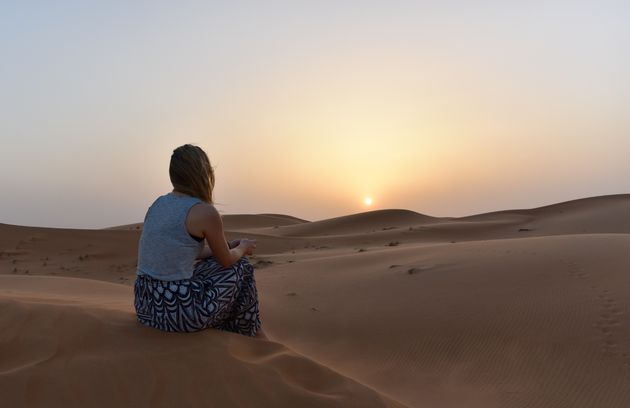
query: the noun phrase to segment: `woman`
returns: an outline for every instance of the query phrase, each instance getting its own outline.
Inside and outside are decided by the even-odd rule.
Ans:
[[[243,239],[228,243],[225,238],[221,216],[213,205],[212,194],[215,181],[213,169],[205,152],[197,146],[186,144],[175,149],[170,159],[169,174],[174,190],[157,198],[148,209],[139,243],[137,275],[134,287],[135,304],[138,320],[144,325],[170,332],[191,332],[209,328],[215,328],[251,336],[266,338],[261,328],[256,287],[252,267],[246,255],[252,255],[256,245],[255,240]],[[210,247],[204,247],[204,238]]]

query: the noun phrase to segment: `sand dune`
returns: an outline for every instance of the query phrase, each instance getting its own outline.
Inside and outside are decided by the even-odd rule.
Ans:
[[[287,215],[275,214],[227,214],[222,216],[223,223],[226,230],[236,230],[251,229],[269,227],[276,227],[303,223],[307,223],[308,221]],[[142,223],[131,223],[133,224],[128,224],[105,228],[105,230],[142,230]]]
[[[240,214],[228,214],[222,216],[225,229],[231,231],[260,228],[269,227],[273,228],[282,226],[293,225],[304,223],[308,223],[308,221],[303,220],[293,217],[274,214],[260,214],[256,215]]]
[[[299,261],[262,270],[260,282],[269,332],[288,345],[411,406],[424,407],[530,407],[626,407],[630,401],[630,276],[627,272],[627,253],[630,249],[630,235],[581,235],[531,238],[372,249],[368,251]]]
[[[0,272],[23,275],[33,274],[81,277],[116,282],[125,282],[132,278],[136,268],[137,256],[137,248],[140,231],[70,229],[29,227],[0,224]]]
[[[132,292],[130,287],[89,280],[70,278],[1,276],[0,281],[0,305],[4,311],[0,318],[0,395],[5,406],[101,406],[105,407],[124,406],[259,406],[266,407],[289,406],[319,407],[328,406],[398,406],[370,389],[290,350],[280,344],[212,330],[191,334],[167,334],[138,325],[130,303]]]
[[[101,230],[141,230],[144,223],[140,222],[139,223],[135,223],[120,225],[109,227],[104,228]]]
[[[491,213],[461,218],[460,220],[471,221],[488,221],[493,220],[500,221],[512,219],[514,223],[523,228],[528,228],[539,234],[551,234],[555,235],[564,234],[593,233],[626,233],[630,231],[630,195],[613,195],[576,200],[527,210],[515,210]]]
[[[167,335],[136,325],[131,309],[131,288],[141,227],[89,230],[28,227],[0,224],[0,302],[4,312],[0,317],[0,394],[12,405],[45,405],[53,396],[60,406],[83,405],[95,395],[105,405],[175,403],[177,386],[186,389],[184,405],[202,406],[212,399],[226,406],[396,406],[395,400],[412,407],[630,407],[630,275],[626,267],[630,243],[630,194],[586,199],[526,210],[513,210],[456,218],[437,218],[403,210],[383,210],[312,222],[274,214],[224,216],[229,237],[257,237],[259,250],[252,261],[256,266],[264,325],[275,341],[265,342],[214,331],[185,335]]]
[[[308,236],[350,234],[362,234],[376,230],[391,229],[398,227],[407,227],[422,224],[431,221],[435,222],[438,219],[407,210],[377,210],[369,212],[356,214],[318,221],[293,225],[279,230],[278,233],[284,236]]]

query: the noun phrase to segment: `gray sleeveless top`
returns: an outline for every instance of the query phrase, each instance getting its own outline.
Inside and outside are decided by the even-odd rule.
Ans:
[[[145,274],[157,279],[169,281],[189,278],[193,275],[194,261],[204,246],[203,239],[198,240],[188,233],[185,222],[188,212],[192,206],[203,201],[199,198],[178,196],[168,193],[158,197],[149,207],[145,216],[143,228],[139,242],[137,274]]]

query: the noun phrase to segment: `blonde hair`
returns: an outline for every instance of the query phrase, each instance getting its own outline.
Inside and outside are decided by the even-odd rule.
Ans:
[[[200,147],[190,144],[186,144],[175,148],[170,158],[169,173],[170,179],[173,186],[176,191],[198,198],[209,203],[213,203],[213,190],[215,182],[214,172],[207,155]]]

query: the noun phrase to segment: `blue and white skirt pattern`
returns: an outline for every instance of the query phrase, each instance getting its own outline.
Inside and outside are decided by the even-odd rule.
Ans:
[[[170,332],[192,332],[210,328],[214,328],[250,336],[254,336],[261,326],[256,286],[252,266],[246,257],[242,257],[238,262],[229,267],[223,267],[214,257],[199,260],[195,265],[193,275],[190,279],[167,281],[156,279],[146,275],[137,275],[134,287],[134,304],[138,319],[144,325]]]

